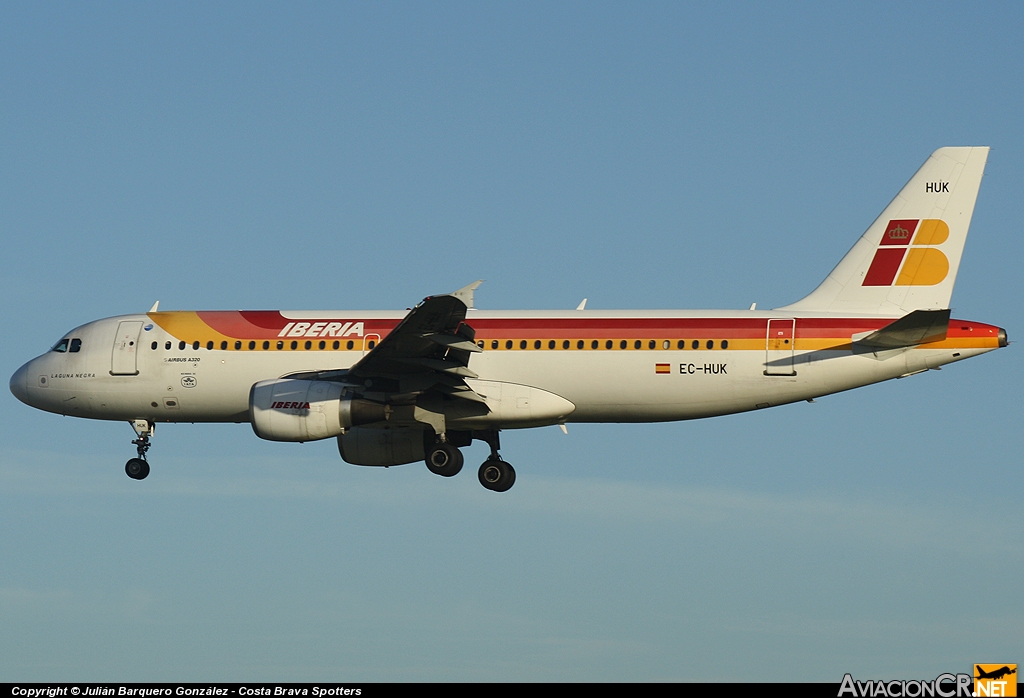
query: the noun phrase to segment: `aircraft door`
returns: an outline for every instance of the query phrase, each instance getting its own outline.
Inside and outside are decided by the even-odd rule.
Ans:
[[[769,319],[768,324],[766,342],[766,365],[764,375],[770,375],[791,376],[796,375],[794,364],[794,351],[795,319]]]
[[[143,325],[143,321],[123,321],[119,323],[112,351],[111,375],[138,375],[137,363],[138,343],[140,333]]]

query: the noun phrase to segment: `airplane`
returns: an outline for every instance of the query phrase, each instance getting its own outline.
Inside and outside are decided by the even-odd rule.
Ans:
[[[988,672],[981,669],[979,665],[975,665],[977,675],[974,677],[977,679],[990,679],[997,680],[1009,675],[1016,673],[1016,668],[1011,669],[1009,666],[1005,665],[998,669]]]
[[[463,468],[462,449],[477,439],[489,445],[490,455],[477,471],[480,483],[491,491],[505,492],[515,483],[515,469],[500,456],[500,431],[581,422],[656,422],[695,419],[774,407],[926,371],[1009,345],[1004,328],[950,317],[950,299],[988,155],[989,147],[946,147],[935,151],[817,288],[800,301],[770,310],[595,310],[535,311],[487,311],[474,308],[475,283],[450,294],[429,296],[409,311],[162,311],[156,302],[148,313],[100,319],[69,331],[47,352],[23,365],[11,378],[10,390],[23,403],[55,414],[131,422],[137,455],[124,466],[128,477],[142,481],[150,471],[147,455],[157,422],[249,422],[258,438],[297,443],[335,437],[342,460],[354,465],[387,467],[421,461],[435,474],[451,478]]]

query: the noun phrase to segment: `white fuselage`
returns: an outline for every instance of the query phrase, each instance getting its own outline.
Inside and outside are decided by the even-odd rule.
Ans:
[[[492,403],[500,393],[507,397],[503,408],[493,406],[489,415],[460,414],[457,404],[449,415],[449,427],[502,429],[568,422],[642,422],[692,419],[745,411],[804,400],[918,372],[990,351],[1005,343],[1005,333],[990,325],[950,321],[951,334],[941,342],[882,352],[859,350],[851,341],[856,329],[882,327],[895,318],[788,315],[795,322],[791,346],[773,348],[769,320],[781,318],[771,311],[613,311],[489,312],[472,310],[465,321],[476,328],[481,352],[473,355],[468,367],[480,377],[466,381]],[[79,351],[50,351],[25,364],[11,379],[11,391],[25,403],[50,412],[95,419],[164,422],[248,422],[250,389],[257,382],[301,372],[347,369],[364,356],[371,340],[378,343],[386,331],[349,336],[354,348],[319,348],[319,341],[278,350],[276,341],[264,351],[262,340],[250,351],[248,339],[224,350],[193,338],[173,335],[146,315],[116,317],[88,323],[65,335],[81,341]],[[394,326],[405,314],[390,312],[281,313],[283,319],[332,318]],[[118,346],[118,327],[136,321],[144,326],[133,347]],[[802,327],[830,322],[844,331],[802,332]],[[572,403],[571,409],[544,409],[549,395]],[[123,375],[125,362],[137,372]],[[772,371],[772,364],[783,364],[784,370]],[[716,330],[688,329],[716,325]]]

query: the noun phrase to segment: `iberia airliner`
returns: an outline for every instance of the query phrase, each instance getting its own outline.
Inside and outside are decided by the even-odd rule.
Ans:
[[[341,457],[350,464],[384,467],[422,461],[437,475],[453,476],[463,468],[462,448],[476,438],[490,445],[491,455],[479,468],[479,480],[488,490],[507,491],[515,481],[515,469],[499,455],[499,431],[580,422],[645,422],[693,419],[771,407],[926,371],[1007,345],[1007,332],[993,325],[950,318],[950,299],[988,153],[988,147],[949,147],[936,150],[821,284],[801,301],[771,310],[599,311],[486,311],[473,308],[474,283],[452,294],[429,296],[409,312],[339,311],[160,311],[157,304],[147,313],[92,321],[65,334],[50,351],[24,364],[9,381],[12,393],[28,405],[59,414],[132,423],[138,455],[126,463],[126,474],[141,481],[150,471],[146,456],[157,422],[249,422],[257,436],[274,441],[308,441],[336,437]]]

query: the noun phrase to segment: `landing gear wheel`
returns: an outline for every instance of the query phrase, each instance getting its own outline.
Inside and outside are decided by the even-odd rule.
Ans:
[[[478,473],[478,477],[481,484],[487,489],[497,492],[504,492],[510,489],[514,485],[516,477],[514,468],[508,463],[504,461],[495,459],[489,459],[481,465]]]
[[[150,474],[150,467],[147,461],[138,458],[134,458],[127,461],[125,468],[126,474],[131,478],[137,480],[145,479]]]
[[[452,477],[460,472],[464,463],[463,455],[459,449],[446,442],[438,442],[431,447],[425,460],[427,467],[432,473],[446,477]]]

